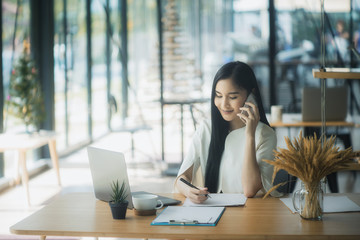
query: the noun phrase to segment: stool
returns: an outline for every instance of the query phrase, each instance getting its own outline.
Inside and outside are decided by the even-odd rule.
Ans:
[[[135,150],[134,135],[136,132],[144,130],[152,130],[152,128],[150,126],[146,125],[140,125],[142,126],[137,126],[125,127],[127,126],[117,129],[111,131],[114,132],[126,132],[130,133],[131,137],[131,150],[130,148],[132,158],[134,161],[135,157]]]

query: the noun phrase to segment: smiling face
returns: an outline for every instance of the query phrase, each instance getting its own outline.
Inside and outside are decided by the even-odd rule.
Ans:
[[[214,103],[217,108],[221,114],[224,120],[233,123],[242,123],[241,119],[236,115],[241,112],[239,108],[243,106],[247,97],[247,92],[246,90],[235,85],[231,79],[222,79],[217,82],[215,89],[215,94]]]

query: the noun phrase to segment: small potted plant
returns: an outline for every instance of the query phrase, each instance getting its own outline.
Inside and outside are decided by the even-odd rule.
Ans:
[[[111,201],[109,201],[109,205],[111,208],[112,215],[114,219],[125,219],[127,210],[128,202],[126,199],[127,196],[126,191],[125,183],[123,182],[120,187],[120,185],[118,180],[111,182],[112,193],[111,196]]]

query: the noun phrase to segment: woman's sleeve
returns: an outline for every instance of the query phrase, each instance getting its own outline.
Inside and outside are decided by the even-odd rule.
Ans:
[[[190,180],[194,183],[195,178],[199,171],[198,172],[200,165],[200,153],[202,137],[202,133],[204,130],[204,126],[200,125],[193,137],[189,147],[185,158],[182,163],[174,183],[174,191],[177,191],[176,188],[175,184],[178,178],[183,174],[190,168],[193,167],[192,176],[192,178],[194,178]]]
[[[261,175],[262,184],[264,188],[265,192],[267,192],[272,186],[273,166],[261,160],[265,159],[270,160],[274,160],[274,150],[276,149],[277,145],[277,141],[276,134],[273,129],[267,126],[264,126],[261,133],[259,143],[257,147],[256,155]],[[275,197],[279,197],[283,195],[275,190],[270,194]]]

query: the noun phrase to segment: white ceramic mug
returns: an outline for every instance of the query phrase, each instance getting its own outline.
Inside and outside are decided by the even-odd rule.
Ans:
[[[140,194],[132,196],[133,205],[136,210],[150,210],[159,209],[163,207],[163,204],[161,200],[159,200],[157,195],[149,194]],[[156,207],[158,204],[159,202],[160,206]]]
[[[279,105],[274,105],[272,106],[271,107],[271,122],[282,122],[282,118],[283,106]]]

